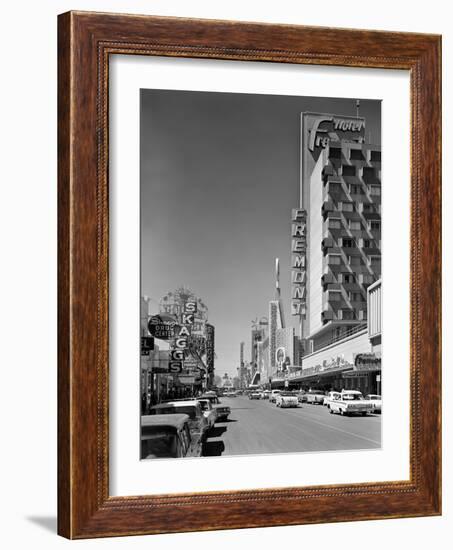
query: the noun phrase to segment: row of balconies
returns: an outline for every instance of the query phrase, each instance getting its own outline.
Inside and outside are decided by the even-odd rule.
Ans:
[[[336,142],[331,141],[328,149],[325,150],[325,158],[329,163],[329,165],[341,166],[346,165],[359,165],[357,166],[367,165],[380,166],[381,162],[381,150],[378,148],[363,144],[359,147],[355,147],[340,141]]]
[[[336,311],[328,307],[322,310],[321,315],[321,319],[324,324],[330,321],[367,321],[367,309],[358,309],[347,308],[339,309]]]
[[[381,221],[380,214],[376,213],[368,217],[363,219],[359,212],[346,212],[341,214],[337,211],[326,211],[323,216],[323,235],[327,236],[330,234],[337,238],[343,235],[344,232],[347,232],[347,236],[351,236],[355,238],[366,237],[367,233],[373,239],[380,240],[381,228]]]
[[[381,188],[380,184],[363,184],[360,180],[349,182],[345,181],[344,184],[340,178],[329,178],[329,181],[323,186],[323,201],[331,200],[336,203],[343,201],[344,202],[366,202],[368,201],[380,204]]]
[[[325,256],[325,265],[329,267],[332,272],[337,273],[346,273],[350,271],[354,273],[365,273],[370,271],[374,274],[381,274],[381,259],[380,254],[376,255],[368,256],[366,261],[366,263],[361,255],[348,255],[349,261],[343,258],[342,254],[330,253]]]
[[[350,272],[339,273],[334,273],[326,266],[321,277],[321,285],[340,284],[348,290],[353,290],[355,286],[359,286],[365,289],[376,281],[379,277],[373,274],[367,273],[358,273],[358,274]]]
[[[331,253],[339,253],[341,248],[346,254],[360,254],[362,250],[366,254],[375,255],[380,253],[379,241],[367,238],[367,235],[362,235],[358,238],[352,238],[349,233],[343,232],[341,236],[335,238],[332,236],[324,237],[321,242],[321,248],[324,254]]]
[[[329,163],[323,167],[321,175],[324,183],[333,180],[344,179],[344,181],[354,183],[354,179],[361,180],[368,184],[380,184],[381,176],[381,172],[380,163],[370,166],[366,161],[361,161],[348,164],[329,159]]]

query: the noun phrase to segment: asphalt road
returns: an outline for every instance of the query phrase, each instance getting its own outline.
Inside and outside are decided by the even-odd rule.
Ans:
[[[298,408],[284,409],[278,408],[267,400],[249,400],[245,395],[233,398],[221,398],[222,403],[231,406],[231,413],[228,421],[216,423],[209,433],[203,449],[203,456],[263,454],[273,453],[371,449],[380,447],[381,435],[381,415],[356,416],[348,417],[330,414],[326,407],[319,405],[300,404]]]

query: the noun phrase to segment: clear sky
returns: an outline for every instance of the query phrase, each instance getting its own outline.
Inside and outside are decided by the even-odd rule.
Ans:
[[[268,315],[268,301],[273,299],[275,286],[274,273],[275,257],[280,258],[280,283],[287,325],[297,321],[290,316],[290,210],[299,206],[299,148],[300,114],[303,110],[356,116],[356,98],[341,99],[161,90],[141,90],[141,261],[142,293],[157,302],[163,295],[181,285],[187,286],[205,302],[209,309],[209,320],[215,327],[216,374],[236,375],[239,364],[239,344],[245,342],[245,359],[250,360],[251,320]],[[360,115],[366,118],[366,141],[380,144],[380,101],[361,100]]]

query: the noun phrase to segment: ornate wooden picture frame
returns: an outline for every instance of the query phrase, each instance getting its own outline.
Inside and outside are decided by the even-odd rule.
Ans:
[[[69,538],[81,538],[270,526],[436,515],[441,514],[441,118],[441,38],[433,35],[324,28],[78,12],[70,12],[59,16],[58,139],[59,272],[58,279],[59,306],[58,383],[58,533]],[[123,497],[109,496],[109,270],[108,142],[109,60],[111,55],[164,56],[333,66],[401,69],[410,72],[411,119],[410,338],[410,481],[373,482],[356,484]]]

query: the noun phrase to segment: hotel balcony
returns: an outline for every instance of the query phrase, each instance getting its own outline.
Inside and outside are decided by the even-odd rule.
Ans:
[[[321,319],[323,323],[334,320],[335,319],[335,315],[333,311],[329,309],[324,309],[321,313]]]
[[[326,256],[325,261],[325,265],[329,266],[330,269],[334,271],[338,271],[340,269],[343,262],[342,261],[341,255],[338,253],[328,253]]]
[[[342,252],[341,251],[335,240],[331,237],[326,237],[328,238],[324,238],[321,242],[321,248],[324,255],[329,254],[339,254]]]
[[[324,273],[321,277],[321,283],[324,287],[324,285],[328,285],[336,282],[336,279],[334,275],[330,271],[328,268],[326,268]]]
[[[336,210],[333,201],[329,200],[325,200],[322,205],[321,210],[322,215],[325,220],[328,215],[330,214],[328,213],[332,213]]]
[[[334,167],[330,162],[329,164],[325,165],[322,170],[322,175],[323,179],[328,177],[331,176],[335,176],[338,174],[337,173]],[[323,180],[326,181],[328,180]]]
[[[334,202],[338,202],[342,200],[346,200],[347,196],[344,189],[340,179],[339,178],[335,178],[336,181],[332,181],[332,178],[329,178],[329,180],[325,186],[323,190],[323,200],[326,201],[333,200]]]
[[[368,220],[369,219],[380,219],[381,210],[381,206],[380,204],[370,203],[365,203],[360,205],[360,212],[363,217]]]
[[[336,281],[325,284],[326,288],[323,290],[328,293],[333,292],[337,293],[341,292],[342,288],[342,285]],[[330,302],[330,296],[328,299],[329,299]]]

